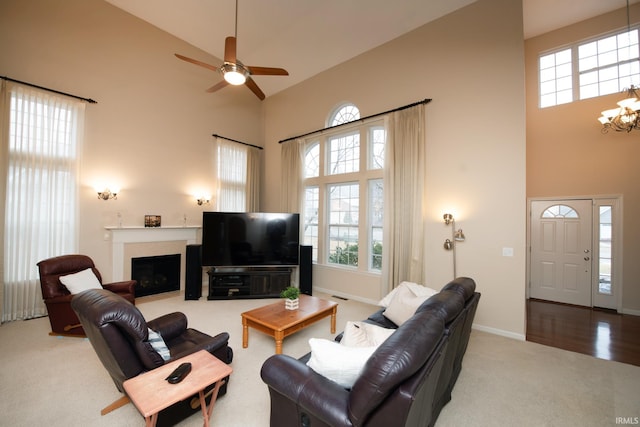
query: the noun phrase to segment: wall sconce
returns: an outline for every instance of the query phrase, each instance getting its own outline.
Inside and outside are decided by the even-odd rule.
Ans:
[[[446,239],[443,246],[445,250],[453,250],[453,270],[454,280],[457,276],[456,265],[456,242],[461,242],[465,241],[466,237],[461,229],[456,230],[455,220],[452,214],[447,213],[442,216],[446,225],[452,225],[452,239]]]
[[[203,204],[207,204],[207,206],[210,202],[210,196],[206,195],[208,196],[196,196],[196,199],[197,205],[202,206]]]
[[[99,191],[101,190],[96,190],[98,199],[104,200],[117,199],[117,196],[118,190],[111,191],[107,188],[103,189],[105,190]]]

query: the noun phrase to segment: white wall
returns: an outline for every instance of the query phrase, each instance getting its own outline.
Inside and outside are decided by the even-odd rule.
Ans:
[[[427,98],[434,99],[427,107],[427,194],[429,215],[425,220],[427,239],[426,255],[427,285],[439,288],[452,279],[452,253],[443,249],[442,244],[452,231],[441,221],[444,212],[452,212],[468,238],[458,246],[458,274],[475,278],[482,297],[476,319],[477,326],[523,339],[525,332],[525,148],[524,62],[521,3],[508,0],[481,0],[267,99],[265,115],[266,164],[263,205],[264,210],[278,210],[280,198],[280,140],[323,127],[328,114],[339,102],[348,101],[358,106],[363,117]],[[375,302],[383,293],[378,276],[349,273],[339,269],[314,266],[314,286],[332,293]],[[395,65],[402,65],[406,68],[402,76],[395,78],[390,74]],[[514,248],[514,257],[502,257],[502,248]]]

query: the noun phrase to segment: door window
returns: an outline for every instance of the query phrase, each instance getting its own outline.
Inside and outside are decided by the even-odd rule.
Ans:
[[[612,295],[611,280],[612,252],[611,248],[612,238],[612,206],[605,206],[599,206],[599,237],[598,235],[599,249],[599,274],[598,293],[606,295]]]

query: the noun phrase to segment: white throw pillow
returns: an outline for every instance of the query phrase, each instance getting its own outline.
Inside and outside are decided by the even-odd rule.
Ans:
[[[345,346],[352,347],[365,347],[378,346],[384,342],[395,330],[386,328],[360,321],[354,322],[349,320],[346,324],[342,339],[340,343]]]
[[[420,285],[413,284],[398,288],[389,305],[383,313],[384,316],[399,326],[405,322],[415,314],[416,309],[427,299],[438,292]]]
[[[335,382],[341,386],[348,389],[351,388],[359,376],[366,362],[375,351],[377,346],[365,347],[348,347],[331,340],[316,338],[312,338],[308,340],[311,348],[311,355],[307,365],[317,373]]]
[[[400,288],[408,288],[417,296],[421,296],[426,295],[430,296],[439,292],[436,290],[413,282],[403,281],[399,285],[386,295],[383,299],[379,301],[378,305],[384,307],[388,307],[391,302],[393,298]]]
[[[71,294],[77,294],[85,290],[94,289],[102,289],[102,286],[90,267],[86,269],[76,273],[63,276],[60,276],[60,282],[68,289]]]
[[[160,333],[156,332],[149,328],[148,329],[148,341],[156,352],[162,357],[164,361],[170,360],[170,352],[167,346]]]

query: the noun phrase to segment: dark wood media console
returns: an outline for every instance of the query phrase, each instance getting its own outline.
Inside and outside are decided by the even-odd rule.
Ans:
[[[208,300],[243,298],[270,298],[279,297],[281,291],[290,285],[291,279],[292,268],[288,267],[248,267],[244,268],[211,268],[207,273],[209,277],[209,287]]]

